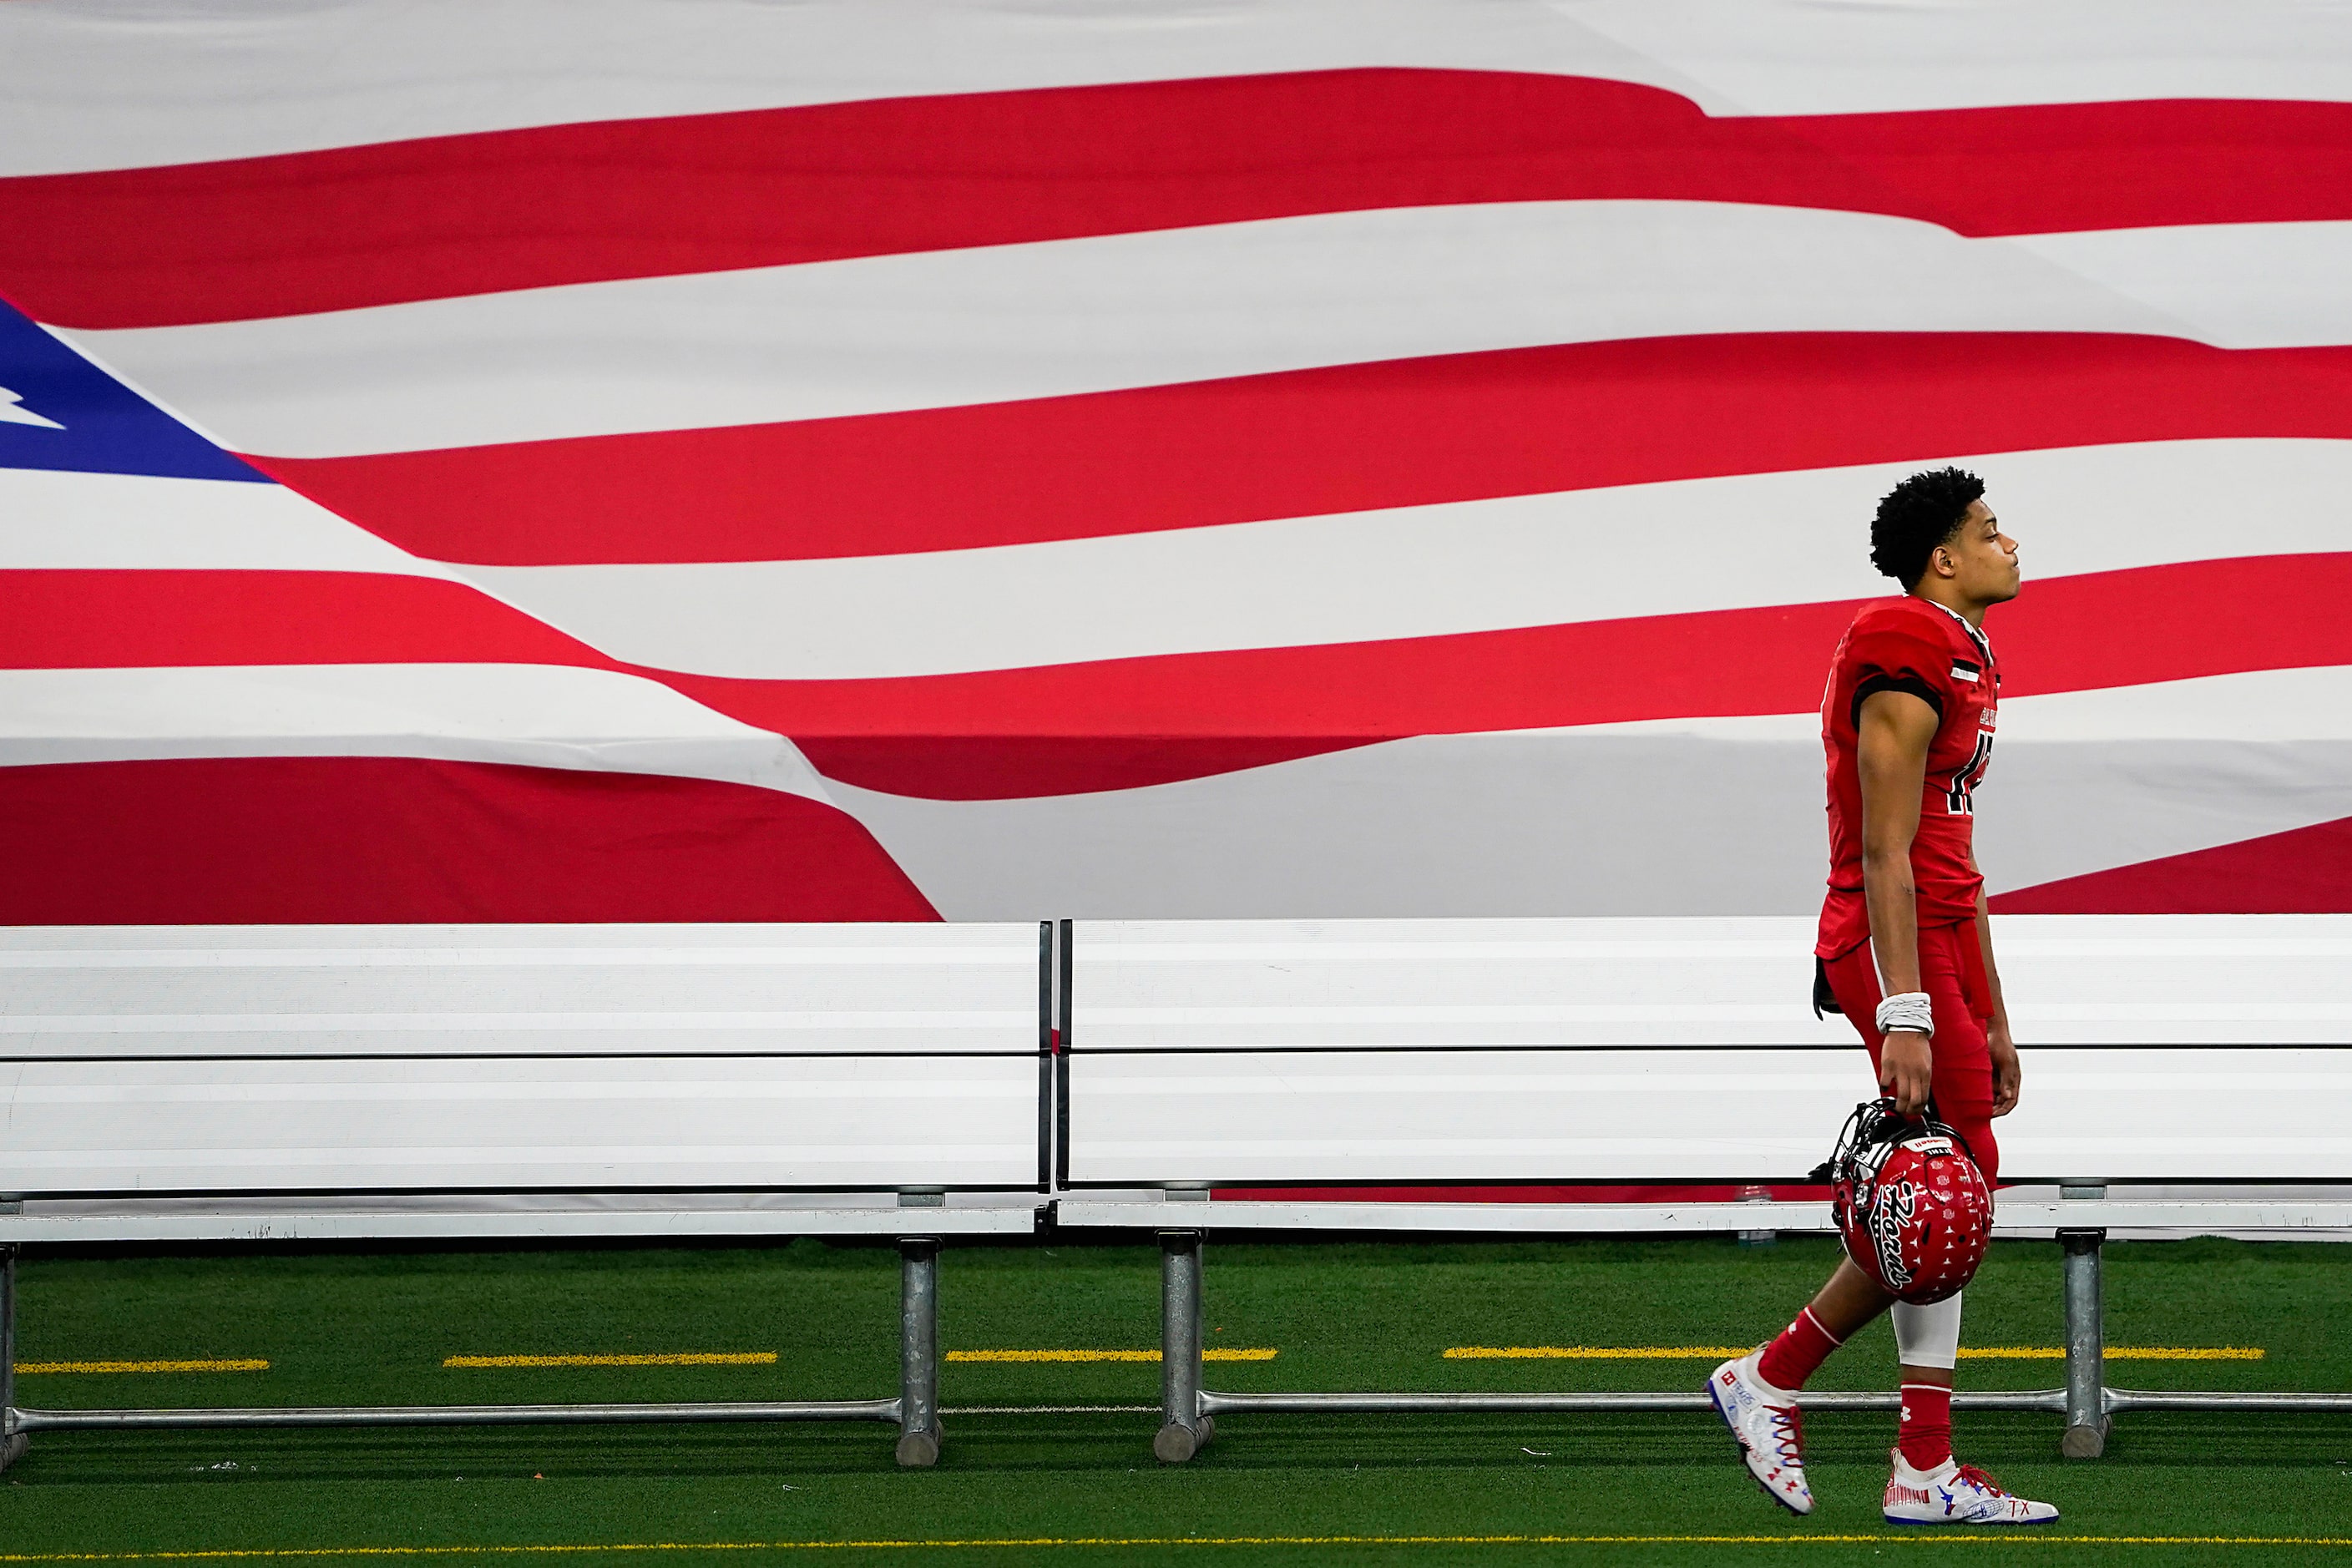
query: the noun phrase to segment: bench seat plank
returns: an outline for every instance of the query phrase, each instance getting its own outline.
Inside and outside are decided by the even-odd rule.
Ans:
[[[1835,1050],[1681,1050],[1202,1052],[1076,1056],[1070,1064],[1070,1181],[1100,1184],[1463,1182],[1795,1183],[1828,1154],[1833,1133],[1855,1103],[1876,1091],[1864,1054],[1853,1047]],[[2043,1047],[2028,1058],[2030,1094],[2016,1113],[1998,1123],[2003,1179],[2015,1182],[2352,1182],[2352,1047],[2115,1049]]]
[[[1815,923],[1809,916],[1703,919],[1391,920],[1311,921],[1077,921],[1073,1047],[1079,1051],[1481,1047],[1854,1045],[1852,1028],[1840,1017],[1816,1018],[1809,1006]],[[1997,942],[2019,1040],[2025,1045],[2352,1044],[2352,922],[2336,916],[2026,917],[1997,919]]]
[[[1034,1057],[708,1058],[669,1058],[310,1059],[22,1062],[0,1065],[0,1192],[20,1194],[290,1191],[958,1186],[1034,1187],[1037,1173],[1038,1069]]]
[[[0,931],[0,1057],[639,1054],[666,1050],[709,1054],[1034,1054],[1038,1048],[1038,929],[1032,924],[926,925],[813,925],[17,928]]]
[[[1030,1207],[941,1207],[537,1210],[468,1213],[299,1209],[92,1215],[48,1214],[0,1215],[0,1245],[97,1243],[122,1246],[193,1242],[272,1242],[398,1240],[671,1238],[837,1235],[935,1237],[1030,1234],[1035,1227],[1036,1210]]]

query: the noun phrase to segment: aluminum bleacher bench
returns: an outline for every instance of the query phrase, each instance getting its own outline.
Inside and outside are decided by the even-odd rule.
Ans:
[[[943,1238],[1031,1233],[1043,1203],[1049,1062],[1040,1027],[1051,931],[1010,924],[55,928],[0,930],[0,1464],[44,1429],[856,1418],[897,1423],[901,1464],[937,1459],[936,1255]],[[165,1247],[186,1243],[780,1237],[806,1235],[891,1237],[902,1246],[901,1384],[896,1398],[723,1404],[96,1410],[19,1409],[15,1388],[15,1251],[25,1243]]]
[[[1854,1104],[1876,1090],[1849,1024],[1810,1012],[1811,921],[1802,919],[1078,922],[1062,934],[1060,1225],[1157,1231],[1163,1258],[1161,1458],[1189,1458],[1223,1414],[1256,1411],[1704,1408],[1703,1392],[1508,1394],[1222,1394],[1201,1387],[1201,1236],[1209,1231],[1679,1232],[1830,1230],[1826,1202],[1554,1203],[1358,1201],[1348,1188],[1608,1184],[1801,1185]],[[2067,1455],[2097,1455],[2113,1413],[2140,1408],[2352,1409],[2352,1394],[2137,1393],[2103,1387],[2099,1247],[2109,1228],[2287,1236],[2352,1226],[2352,1205],[2325,1187],[2352,1180],[2352,917],[2017,917],[1997,921],[1997,943],[2026,1074],[2021,1107],[1999,1123],[2003,1180],[1997,1229],[2060,1241],[2067,1345],[2063,1389],[1961,1394],[1963,1405],[2062,1412]],[[1893,1394],[1809,1395],[1813,1407],[1891,1405]]]

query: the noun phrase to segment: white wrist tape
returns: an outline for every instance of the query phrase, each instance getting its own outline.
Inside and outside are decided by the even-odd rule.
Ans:
[[[1931,1035],[1933,1031],[1932,1006],[1929,995],[1922,991],[1886,995],[1876,1006],[1875,1026],[1881,1034],[1900,1030],[1915,1031],[1925,1035]]]

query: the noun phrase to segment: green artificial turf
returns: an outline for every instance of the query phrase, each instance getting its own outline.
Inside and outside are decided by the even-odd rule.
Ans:
[[[1149,1411],[967,1413],[965,1406],[1155,1404],[1159,1369],[1149,1363],[950,1364],[942,1370],[948,1450],[936,1471],[898,1472],[881,1425],[44,1434],[0,1487],[0,1563],[62,1553],[435,1547],[675,1546],[593,1557],[596,1563],[805,1561],[1122,1563],[1868,1562],[1903,1555],[2160,1563],[2352,1556],[2352,1546],[2098,1543],[2076,1537],[2352,1537],[2352,1419],[2190,1414],[2121,1417],[2101,1461],[2062,1463],[2051,1415],[1962,1414],[1962,1453],[2068,1513],[2057,1530],[1998,1540],[1888,1533],[1875,1514],[1892,1415],[1817,1414],[1807,1426],[1819,1512],[1795,1521],[1753,1489],[1712,1415],[1232,1416],[1190,1466],[1155,1464]],[[21,1267],[24,1361],[267,1358],[267,1373],[26,1376],[18,1401],[37,1407],[197,1404],[410,1404],[887,1396],[895,1392],[898,1259],[890,1248],[801,1242],[779,1247],[391,1254],[262,1252],[185,1258],[32,1258]],[[1692,1387],[1704,1362],[1446,1361],[1447,1346],[1741,1344],[1772,1333],[1825,1274],[1833,1254],[1822,1239],[1744,1249],[1727,1241],[1226,1244],[1206,1251],[1209,1343],[1277,1349],[1274,1361],[1213,1363],[1211,1385],[1232,1389]],[[2111,1344],[2263,1346],[2263,1361],[2111,1363],[2123,1386],[2352,1389],[2352,1248],[2206,1242],[2110,1247],[2106,1323]],[[1145,1348],[1156,1343],[1158,1259],[1149,1248],[1065,1241],[1040,1247],[950,1248],[941,1263],[941,1342],[946,1348]],[[2060,1326],[2054,1248],[2001,1243],[1969,1293],[1970,1343],[2055,1345]],[[448,1355],[776,1352],[774,1365],[456,1370]],[[1893,1348],[1882,1325],[1833,1358],[1816,1388],[1885,1386]],[[2060,1363],[1969,1362],[1964,1386],[2052,1386]],[[1037,1540],[1237,1543],[805,1548],[797,1542]],[[1545,1536],[1763,1537],[1719,1543],[1392,1540]]]

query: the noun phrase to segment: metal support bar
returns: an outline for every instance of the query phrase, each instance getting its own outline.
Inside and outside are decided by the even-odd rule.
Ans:
[[[1713,1408],[1706,1391],[1657,1392],[1229,1394],[1203,1390],[1197,1397],[1202,1413],[1370,1413],[1652,1411],[1700,1411]],[[2059,1411],[2064,1408],[2065,1391],[2052,1389],[2033,1391],[1959,1393],[1953,1397],[1958,1409]],[[1901,1394],[1891,1393],[1820,1393],[1804,1394],[1801,1405],[1808,1411],[1832,1410],[1848,1411],[1895,1409]]]
[[[2105,1408],[2110,1412],[2138,1410],[2219,1410],[2352,1413],[2352,1393],[2313,1393],[2131,1391],[2105,1390]]]
[[[1074,922],[1065,919],[1058,922],[1055,947],[1055,970],[1057,977],[1055,1008],[1057,1043],[1055,1054],[1055,1186],[1056,1190],[1068,1185],[1070,1155],[1071,1054],[1073,1050],[1074,1008],[1072,998],[1075,974]]]
[[[1154,1439],[1154,1454],[1164,1462],[1188,1461],[1213,1435],[1202,1400],[1201,1234],[1194,1231],[1163,1231],[1159,1234],[1162,1253],[1161,1426]]]
[[[901,1467],[925,1468],[937,1464],[942,1438],[938,1399],[937,1293],[939,1241],[935,1238],[902,1238],[901,1396],[893,1408],[902,1429],[895,1455]]]
[[[260,1427],[436,1426],[474,1425],[646,1423],[693,1423],[841,1419],[899,1420],[899,1401],[894,1400],[458,1406],[393,1406],[28,1410],[16,1412],[20,1431]]]
[[[16,1402],[16,1285],[17,1247],[0,1244],[0,1471],[4,1471],[26,1452],[29,1443]]]
[[[1214,1439],[1215,1419],[1200,1405],[1198,1394],[1202,1388],[1203,1374],[1201,1369],[1205,1359],[1205,1276],[1203,1258],[1205,1237],[1195,1248],[1194,1287],[1192,1292],[1192,1342],[1194,1351],[1192,1384],[1196,1394],[1194,1407],[1199,1413],[1193,1424],[1196,1439],[1196,1450],[1206,1447]]]
[[[1054,1152],[1056,1131],[1055,1102],[1055,1073],[1056,1037],[1054,1021],[1054,927],[1051,921],[1041,921],[1038,1005],[1039,1080],[1038,1085],[1038,1193],[1051,1196],[1056,1167]]]
[[[901,1462],[930,1463],[938,1454],[935,1268],[939,1242],[935,1238],[901,1243],[906,1254],[902,1324],[903,1394],[892,1399],[852,1400],[478,1405],[227,1407],[163,1409],[21,1409],[15,1406],[16,1247],[0,1245],[0,1468],[25,1452],[28,1434],[38,1431],[298,1427],[403,1427],[563,1424],[763,1422],[846,1419],[892,1422],[902,1426]],[[929,1458],[909,1461],[907,1443],[919,1434],[929,1445]]]
[[[2061,1438],[2061,1453],[2073,1459],[2100,1457],[2109,1426],[2108,1405],[2105,1397],[2101,1249],[2105,1232],[2100,1229],[2060,1230],[2065,1329],[2066,1374],[2065,1426]]]

